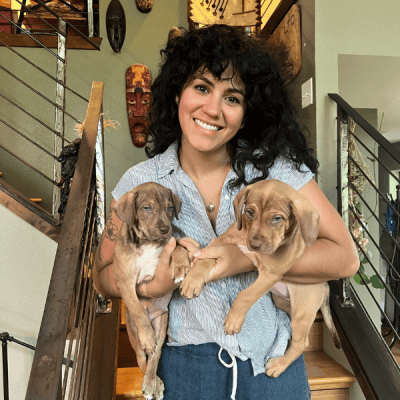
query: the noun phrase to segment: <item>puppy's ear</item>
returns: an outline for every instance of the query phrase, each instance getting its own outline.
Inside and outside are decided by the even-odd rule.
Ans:
[[[120,220],[126,223],[130,226],[132,226],[134,222],[134,219],[136,215],[136,203],[135,201],[138,194],[134,192],[130,191],[122,196],[115,204],[113,208],[116,214]]]
[[[292,211],[300,225],[301,233],[303,239],[307,247],[310,247],[315,240],[317,239],[319,231],[319,215],[307,197],[301,195],[300,197],[296,197],[296,199],[292,200]]]
[[[248,186],[241,190],[235,198],[233,202],[233,204],[235,215],[237,222],[237,226],[238,230],[242,230],[242,213],[243,207],[246,202],[247,197],[250,190]]]
[[[178,221],[178,215],[180,213],[182,201],[181,200],[176,194],[171,191],[170,190],[174,207],[175,215],[175,216]]]

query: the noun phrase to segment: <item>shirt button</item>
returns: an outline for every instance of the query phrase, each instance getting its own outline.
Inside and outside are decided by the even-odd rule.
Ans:
[[[225,200],[229,200],[229,195],[225,195]]]
[[[226,286],[226,282],[221,280],[220,283],[221,287],[225,288]]]

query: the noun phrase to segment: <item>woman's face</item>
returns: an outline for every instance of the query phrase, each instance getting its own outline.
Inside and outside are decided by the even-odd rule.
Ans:
[[[246,108],[245,97],[245,86],[238,74],[231,80],[233,73],[232,68],[228,67],[221,76],[220,80],[208,71],[197,71],[191,80],[186,83],[178,100],[179,108],[179,117],[182,133],[181,141],[183,148],[187,147],[204,152],[211,152],[220,150],[225,147],[228,141],[233,138],[242,126]]]

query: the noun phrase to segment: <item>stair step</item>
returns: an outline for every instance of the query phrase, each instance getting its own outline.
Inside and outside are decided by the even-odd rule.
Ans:
[[[118,368],[117,373],[116,398],[116,400],[125,400],[130,398],[143,399],[141,388],[143,380],[143,374],[139,367],[134,367],[130,368]]]
[[[345,400],[349,399],[349,390],[356,380],[354,375],[334,360],[328,355],[322,351],[316,351],[312,352],[305,352],[304,355],[308,377],[312,395],[310,399],[315,400],[320,399]]]
[[[325,353],[321,351],[309,351],[304,354],[307,372],[312,395],[310,400],[349,400],[349,388],[354,384],[355,378],[351,373]],[[117,375],[117,386],[116,388],[117,400],[133,398],[145,399],[142,396],[141,387],[143,380],[143,375],[139,367],[132,367],[130,368],[118,368]]]

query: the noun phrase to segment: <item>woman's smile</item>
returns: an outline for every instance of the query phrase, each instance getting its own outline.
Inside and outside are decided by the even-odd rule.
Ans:
[[[222,127],[214,125],[208,124],[205,122],[198,119],[194,119],[195,123],[208,130],[214,131],[218,131],[223,128]]]

